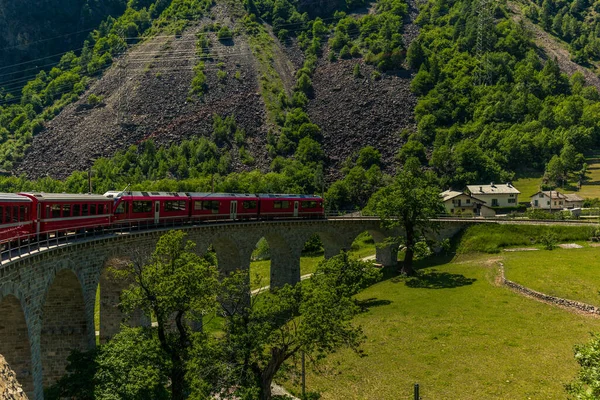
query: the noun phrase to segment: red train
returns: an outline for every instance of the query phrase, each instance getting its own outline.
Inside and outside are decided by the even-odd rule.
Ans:
[[[325,218],[322,197],[309,195],[273,194],[182,193],[160,192],[121,192],[111,191],[103,195],[83,194],[59,194],[37,193],[0,194],[0,242],[37,238],[53,232],[65,233],[103,228],[127,224],[131,225],[142,224],[193,223],[217,220],[260,220],[302,218]]]

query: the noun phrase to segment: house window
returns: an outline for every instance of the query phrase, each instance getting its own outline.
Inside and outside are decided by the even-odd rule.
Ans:
[[[508,199],[508,203],[512,203],[512,204],[516,203],[516,199],[512,198],[513,199]]]
[[[509,197],[512,197],[510,198],[514,197],[514,194],[509,194]]]
[[[545,197],[544,196],[543,192],[542,194],[541,192],[538,196],[541,198]]]
[[[551,202],[549,201],[547,201],[547,205],[550,205]]]
[[[538,200],[534,200],[534,206],[537,207],[538,205]]]
[[[470,202],[471,204],[470,199],[466,199],[466,204],[470,204]]]
[[[499,205],[498,199],[492,199],[491,203],[492,207],[498,207]]]

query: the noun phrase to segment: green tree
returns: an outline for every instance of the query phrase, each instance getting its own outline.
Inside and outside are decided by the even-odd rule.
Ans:
[[[129,288],[123,291],[121,298],[123,309],[128,312],[140,309],[146,316],[155,316],[157,324],[148,340],[156,340],[156,345],[165,356],[158,361],[162,363],[160,368],[170,381],[170,399],[175,400],[185,399],[190,386],[186,379],[186,364],[189,359],[189,351],[195,341],[189,321],[202,321],[203,316],[212,313],[216,307],[216,300],[219,286],[217,269],[209,262],[193,252],[195,244],[190,241],[185,241],[186,234],[181,231],[171,231],[160,238],[148,263],[134,262],[122,271],[115,271],[116,276],[132,282]],[[128,361],[118,356],[127,357],[127,352],[116,351],[113,355],[119,363]]]
[[[566,389],[571,398],[583,400],[591,400],[600,398],[600,334],[594,333],[591,340],[586,344],[575,345],[575,359],[580,367],[576,379],[572,382],[566,385]]]
[[[567,176],[566,170],[562,159],[556,155],[547,163],[544,179],[548,182],[554,183],[555,186],[564,186]]]
[[[357,352],[363,339],[362,330],[350,322],[360,309],[352,298],[359,290],[379,280],[382,274],[371,264],[352,259],[344,253],[320,263],[312,279],[294,286],[287,285],[282,288],[248,299],[248,271],[237,271],[224,280],[221,300],[225,319],[224,350],[228,373],[225,377],[224,389],[237,388],[236,394],[243,398],[271,399],[271,384],[274,377],[280,371],[285,362],[302,351],[311,359],[318,359],[343,347],[349,347]]]
[[[401,272],[407,275],[414,275],[413,265],[412,267],[416,244],[426,232],[434,229],[435,225],[430,220],[443,212],[444,208],[440,196],[440,189],[436,186],[434,177],[419,170],[417,160],[411,159],[406,162],[404,169],[399,172],[393,184],[386,187],[374,194],[369,203],[369,208],[375,211],[382,221],[382,226],[386,228],[402,228],[405,233],[403,239],[406,250]]]

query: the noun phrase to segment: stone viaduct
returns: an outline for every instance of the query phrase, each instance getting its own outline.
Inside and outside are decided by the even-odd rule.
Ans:
[[[159,237],[171,228],[113,234],[71,241],[61,245],[38,249],[2,262],[0,266],[0,351],[16,373],[19,381],[30,397],[38,400],[43,399],[43,388],[51,384],[64,374],[68,355],[72,349],[86,350],[96,345],[96,331],[94,319],[97,291],[100,284],[100,341],[104,342],[117,332],[123,317],[117,307],[121,287],[109,277],[106,269],[118,260],[129,259],[135,254],[151,254]],[[176,227],[187,232],[189,240],[195,241],[198,253],[204,253],[211,244],[216,253],[219,269],[225,273],[240,268],[249,268],[253,249],[260,238],[265,237],[269,245],[271,254],[271,284],[275,286],[298,283],[300,279],[300,256],[305,243],[316,232],[323,242],[326,257],[331,257],[350,247],[355,238],[364,231],[369,231],[377,243],[390,236],[400,236],[402,232],[392,232],[381,229],[379,220],[372,218],[324,220],[267,221],[235,222]],[[376,260],[384,265],[396,264],[398,245],[387,245],[376,250]],[[444,225],[437,235],[448,238],[460,230],[464,223],[452,222]]]

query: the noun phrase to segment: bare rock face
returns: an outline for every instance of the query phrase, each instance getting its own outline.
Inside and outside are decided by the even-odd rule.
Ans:
[[[27,400],[27,397],[18,381],[17,381],[15,373],[10,369],[10,367],[1,354],[0,356],[0,400]]]

